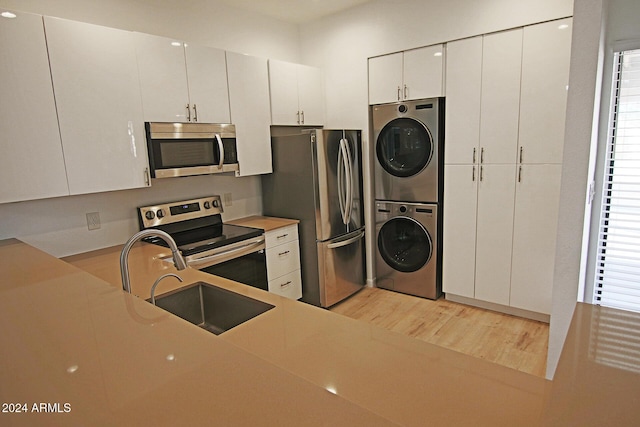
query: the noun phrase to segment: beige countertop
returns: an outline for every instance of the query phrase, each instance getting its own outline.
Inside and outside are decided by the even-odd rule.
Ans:
[[[265,231],[269,231],[280,228],[299,223],[299,220],[274,217],[271,217],[254,215],[252,216],[242,218],[229,221],[225,223],[232,224],[263,229]]]
[[[200,280],[273,304],[275,308],[216,337],[144,301],[155,278],[176,270],[162,259],[169,250],[141,243],[133,248],[130,259],[132,291],[142,299],[122,292],[119,271],[119,246],[59,260],[16,240],[0,241],[0,260],[4,272],[0,292],[0,317],[5,335],[0,351],[0,400],[4,403],[27,403],[27,413],[0,413],[0,425],[278,425],[369,425],[448,426],[637,425],[640,418],[640,373],[601,361],[594,351],[594,331],[621,312],[580,304],[553,382],[380,329],[334,313],[188,268],[177,273],[188,283]],[[49,409],[61,408],[59,413],[34,413],[32,404],[49,403]],[[174,279],[162,281],[158,294],[180,285]],[[640,315],[624,318],[640,331]]]

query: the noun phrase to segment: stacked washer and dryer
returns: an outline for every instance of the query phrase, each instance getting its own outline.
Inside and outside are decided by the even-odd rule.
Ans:
[[[444,97],[375,105],[370,106],[371,135],[374,146],[374,172],[376,239],[376,287],[436,300],[442,293],[441,281],[443,174],[444,136]]]

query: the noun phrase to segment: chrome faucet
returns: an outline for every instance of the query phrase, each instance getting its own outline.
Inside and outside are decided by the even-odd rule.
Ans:
[[[120,260],[120,265],[123,288],[126,292],[131,293],[130,279],[129,276],[128,259],[129,253],[132,247],[136,242],[145,237],[149,237],[153,236],[158,237],[165,241],[170,247],[175,265],[178,270],[182,270],[186,268],[187,264],[179,251],[173,238],[167,233],[161,230],[153,229],[145,229],[133,235],[126,243],[121,251]]]

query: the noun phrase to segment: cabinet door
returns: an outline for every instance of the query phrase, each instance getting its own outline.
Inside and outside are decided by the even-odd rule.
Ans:
[[[174,122],[187,122],[191,112],[187,107],[189,103],[184,47],[182,42],[167,38],[139,33],[135,33],[136,51],[139,70],[145,121]]]
[[[481,156],[485,163],[515,163],[516,155],[518,140],[518,130],[520,95],[521,54],[522,50],[522,29],[508,31],[484,36],[483,43],[482,88],[480,138]]]
[[[482,68],[482,36],[448,43],[446,61],[446,98],[445,131],[446,138],[444,163],[449,164],[470,164],[476,162],[479,149],[480,115]]]
[[[78,194],[134,188],[147,186],[148,166],[136,56],[131,32],[77,22],[45,17],[45,24],[52,76],[65,159],[70,193]]]
[[[188,78],[189,100],[191,107],[191,118],[193,122],[210,123],[230,123],[230,118],[226,60],[224,51],[217,49],[189,44],[185,44],[185,58]]]
[[[471,298],[474,297],[475,278],[477,183],[478,185],[477,166],[473,165],[446,165],[444,175],[444,210],[446,214],[443,219],[443,288],[444,292]]]
[[[275,125],[296,125],[300,124],[300,120],[298,102],[297,64],[269,59],[269,75],[270,95],[272,123]]]
[[[403,61],[403,87],[402,89],[403,99],[408,100],[443,96],[443,46],[442,44],[422,48],[405,51]]]
[[[324,124],[324,88],[322,71],[319,68],[298,64],[297,69],[298,95],[298,103],[303,125],[317,125],[319,126]]]
[[[243,176],[270,173],[273,171],[272,166],[270,127],[271,122],[270,109],[268,68],[266,59],[226,51],[229,87],[231,118],[236,127],[236,134],[238,157],[240,170],[235,175]]]
[[[369,105],[399,101],[401,99],[403,72],[403,55],[401,51],[400,53],[371,58],[368,60],[369,72]]]
[[[41,16],[15,12],[17,16],[14,20],[0,18],[0,85],[0,129],[2,129],[2,156],[0,156],[0,203],[69,195],[62,148],[60,138],[42,20]]]
[[[571,18],[525,27],[524,32],[523,47],[519,142],[522,153],[522,163],[561,163],[563,150],[571,39]]]
[[[559,210],[561,172],[562,166],[558,164],[547,164],[543,165],[523,165],[516,186],[515,212],[513,246],[511,306],[546,314],[550,313],[556,245],[557,219]]]
[[[475,298],[494,303],[505,305],[509,305],[511,276],[511,259],[512,249],[515,179],[516,165],[484,165],[480,167],[478,196],[477,219],[476,268]]]

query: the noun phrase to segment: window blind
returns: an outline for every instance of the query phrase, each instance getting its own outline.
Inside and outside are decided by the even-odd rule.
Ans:
[[[612,98],[612,110],[604,175],[604,185],[599,228],[596,270],[594,288],[594,303],[606,306],[640,312],[640,50],[616,52]]]

